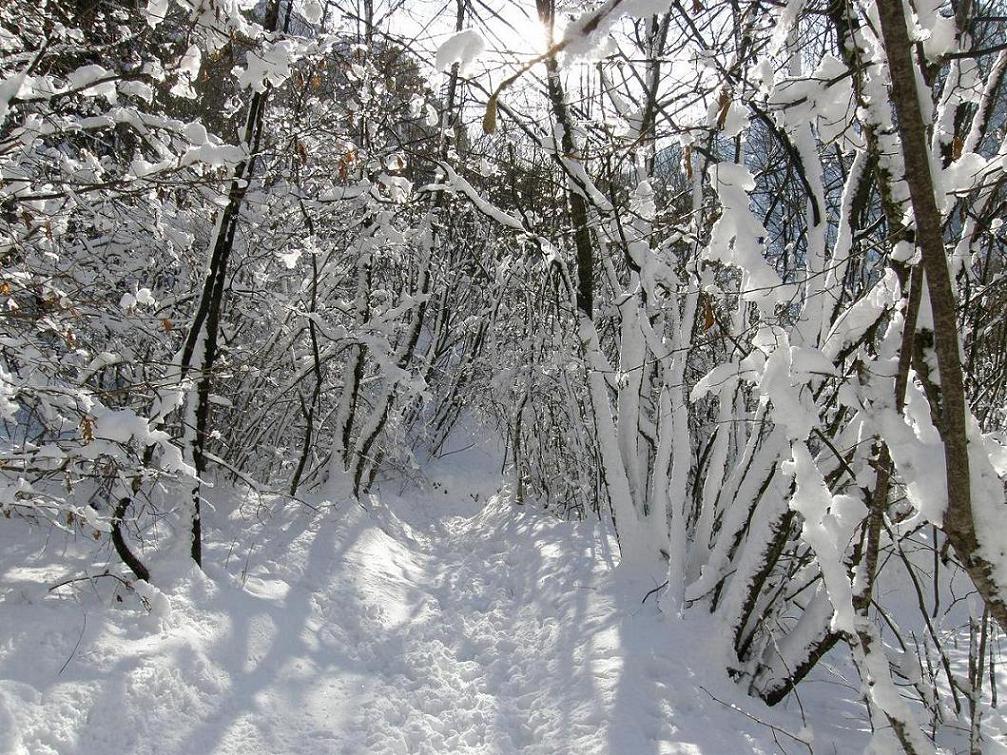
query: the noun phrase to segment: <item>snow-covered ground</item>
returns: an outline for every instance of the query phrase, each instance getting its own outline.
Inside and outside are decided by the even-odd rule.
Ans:
[[[48,589],[63,579],[119,565],[85,539],[65,539],[14,519],[0,521],[0,750],[4,753],[538,753],[707,753],[808,752],[790,736],[803,726],[795,708],[768,710],[722,676],[712,676],[711,625],[661,616],[653,598],[640,602],[653,585],[615,568],[612,538],[596,523],[564,523],[531,508],[516,508],[445,476],[429,493],[384,494],[366,504],[323,505],[318,513],[301,504],[236,495],[230,509],[221,502],[209,520],[206,574],[194,570],[172,575],[165,562],[152,562],[171,605],[167,614],[150,614],[110,576]],[[865,741],[848,690],[820,695],[819,706],[834,698],[833,731],[816,733],[815,752],[861,752]],[[838,728],[846,710],[851,729]]]

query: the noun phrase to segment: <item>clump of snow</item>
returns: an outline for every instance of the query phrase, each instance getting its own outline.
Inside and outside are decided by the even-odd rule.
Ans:
[[[310,24],[318,24],[321,20],[323,16],[323,7],[319,0],[306,0],[303,6],[302,12],[306,21]]]
[[[69,89],[91,96],[102,96],[113,105],[117,100],[117,90],[114,76],[102,66],[94,64],[90,64],[79,67],[67,75],[67,81]]]
[[[15,400],[17,392],[14,382],[10,373],[6,371],[2,365],[0,365],[0,417],[9,421],[13,421],[18,410],[18,406]]]
[[[655,195],[652,187],[649,181],[641,181],[633,191],[630,198],[630,211],[639,215],[646,220],[653,220],[656,213]]]
[[[138,580],[133,585],[134,590],[148,608],[150,612],[151,617],[161,622],[166,622],[170,619],[171,613],[171,603],[168,596],[151,584],[143,580]]]
[[[119,305],[122,309],[129,311],[134,309],[138,306],[150,307],[156,305],[156,301],[153,296],[149,288],[144,287],[139,289],[134,293],[124,293],[120,300]]]
[[[820,471],[804,442],[794,442],[792,448],[792,459],[783,465],[783,472],[794,476],[795,489],[789,506],[803,517],[802,538],[814,550],[834,612],[831,623],[833,630],[851,633],[856,631],[852,586],[843,557],[847,540],[837,539],[837,533],[849,537],[859,520],[849,526],[850,501],[845,497],[836,505]],[[862,507],[857,515],[865,513]]]
[[[889,268],[865,296],[843,312],[833,325],[822,346],[822,351],[828,359],[835,359],[844,347],[857,341],[873,325],[878,321],[882,314],[895,306],[899,299],[901,289],[896,274]],[[915,248],[907,242],[902,241],[910,250]]]
[[[164,20],[167,14],[168,8],[168,0],[148,0],[145,12],[146,20],[150,27],[154,28]]]
[[[939,432],[932,421],[928,402],[916,377],[915,372],[911,370],[907,388],[905,412],[901,415],[890,408],[882,412],[878,418],[882,434],[887,443],[897,470],[903,481],[908,498],[924,520],[938,526],[942,525],[947,502],[947,492],[944,459],[944,449]]]
[[[946,17],[934,12],[930,19],[930,28],[926,30],[925,38],[922,45],[925,55],[931,60],[935,61],[939,60],[945,55],[953,51],[956,47],[956,25],[954,17]]]
[[[247,152],[239,146],[222,144],[211,144],[207,143],[189,148],[179,161],[182,166],[190,165],[196,163],[202,163],[212,166],[235,166],[247,157]]]
[[[475,62],[484,51],[486,46],[485,41],[480,33],[473,29],[466,29],[451,35],[437,50],[435,63],[437,70],[447,72],[455,63],[459,64],[459,73],[463,76],[469,75]]]
[[[184,126],[184,134],[191,144],[195,146],[200,146],[207,143],[208,139],[208,134],[206,128],[201,124],[196,122],[192,122]]]
[[[704,259],[721,262],[738,268],[742,275],[741,295],[747,300],[755,302],[766,311],[771,312],[777,303],[785,301],[788,295],[778,274],[764,259],[764,245],[768,232],[750,209],[748,192],[755,189],[755,178],[744,165],[723,162],[710,166],[709,171],[711,181],[715,187],[722,206],[722,213],[714,225],[708,245],[703,253]]]
[[[834,55],[825,54],[811,75],[794,78],[786,78],[773,84],[769,98],[770,104],[786,115],[787,122],[794,124],[811,122],[816,125],[821,141],[827,143],[833,142],[849,129],[854,115],[853,88],[845,63]]]
[[[201,67],[202,53],[197,46],[191,45],[182,56],[177,67],[177,80],[170,90],[171,93],[177,96],[191,99],[196,97],[196,93],[192,88],[192,84],[198,76]]]
[[[291,76],[293,64],[302,57],[305,48],[299,42],[289,39],[282,39],[276,43],[263,41],[258,48],[250,51],[246,57],[246,66],[234,68],[234,73],[241,88],[249,88],[257,92],[264,92],[268,86],[279,86]]]

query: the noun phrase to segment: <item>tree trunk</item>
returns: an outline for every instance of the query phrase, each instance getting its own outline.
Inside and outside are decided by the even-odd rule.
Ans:
[[[945,253],[940,212],[936,204],[933,179],[930,170],[930,155],[916,81],[916,70],[902,2],[898,0],[878,0],[878,9],[892,84],[892,95],[905,165],[905,174],[916,224],[916,238],[921,254],[933,316],[935,348],[940,382],[941,423],[939,428],[944,446],[948,498],[943,525],[947,537],[982,598],[1003,630],[1007,630],[1007,590],[996,583],[991,563],[980,554],[973,513],[967,434],[967,411],[960,358],[955,296]]]
[[[205,452],[207,429],[209,423],[212,370],[217,355],[217,341],[228,262],[232,250],[238,218],[254,168],[254,157],[260,138],[267,90],[253,94],[242,134],[242,140],[249,152],[249,156],[235,167],[228,193],[228,203],[218,216],[214,231],[209,264],[198,305],[180,359],[180,377],[184,378],[191,371],[197,372],[195,394],[187,397],[186,432],[191,459],[197,478],[191,493],[191,540],[190,555],[197,565],[201,565],[201,481],[206,467]],[[279,2],[269,5],[264,26],[269,31],[276,31],[279,14]]]

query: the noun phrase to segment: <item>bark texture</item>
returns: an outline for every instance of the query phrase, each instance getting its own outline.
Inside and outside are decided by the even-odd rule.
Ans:
[[[948,500],[943,525],[947,537],[978,591],[1002,629],[1007,630],[1007,592],[995,582],[992,565],[981,556],[976,532],[971,492],[965,396],[959,346],[955,296],[944,247],[941,216],[936,204],[926,129],[920,104],[911,44],[908,35],[902,0],[879,0],[878,9],[891,78],[892,99],[898,119],[897,126],[905,163],[905,175],[916,225],[916,241],[920,250],[933,314],[935,351],[940,379],[940,431],[944,445]]]

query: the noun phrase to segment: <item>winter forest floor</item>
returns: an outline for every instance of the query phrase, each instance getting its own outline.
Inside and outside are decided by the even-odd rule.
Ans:
[[[615,753],[619,754],[809,752],[784,732],[799,733],[803,725],[796,704],[767,709],[718,673],[709,623],[663,617],[653,599],[640,603],[653,584],[614,568],[613,539],[596,523],[565,523],[527,507],[515,509],[492,495],[494,487],[443,474],[427,493],[384,494],[362,506],[346,503],[321,508],[235,495],[230,511],[221,503],[210,516],[206,574],[193,570],[171,576],[167,564],[151,563],[171,603],[165,615],[149,614],[111,578],[76,582],[49,592],[49,587],[65,578],[121,567],[92,543],[52,534],[13,519],[0,521],[0,753]],[[814,727],[814,753],[860,752],[866,744],[855,689],[824,678],[801,699]]]

